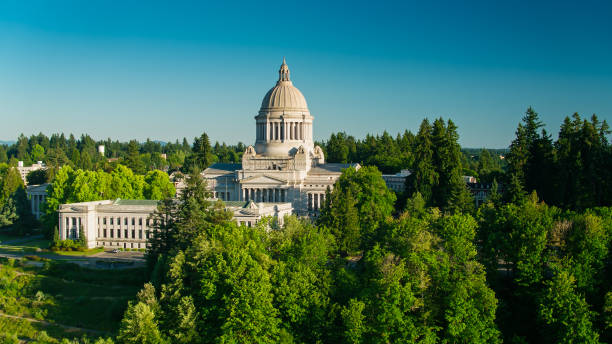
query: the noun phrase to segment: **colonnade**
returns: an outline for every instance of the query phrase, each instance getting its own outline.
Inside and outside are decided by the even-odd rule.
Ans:
[[[37,218],[35,219],[39,219],[42,213],[41,206],[45,201],[45,195],[43,194],[33,194],[30,196],[31,208],[32,214]]]
[[[265,123],[256,123],[257,133],[256,131],[257,140],[262,141],[269,141],[304,140],[309,136],[308,134],[311,129],[312,124],[308,123],[293,121],[269,121]]]
[[[242,199],[246,201],[263,202],[286,202],[287,196],[287,189],[271,188],[242,188]]]
[[[309,192],[308,195],[308,210],[311,211],[319,211],[323,204],[324,204],[325,194],[324,192]]]
[[[64,219],[60,219],[60,231],[59,235],[61,240],[74,239],[78,238],[79,233],[79,229],[82,225],[82,217],[70,217],[66,216]]]

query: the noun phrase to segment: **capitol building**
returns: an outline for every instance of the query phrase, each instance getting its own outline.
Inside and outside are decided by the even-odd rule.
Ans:
[[[326,163],[322,149],[313,143],[313,126],[314,118],[310,113],[304,96],[292,83],[288,66],[283,59],[276,85],[264,96],[259,112],[255,117],[256,140],[254,146],[248,146],[242,158],[242,164],[214,164],[202,172],[202,177],[207,179],[209,188],[215,198],[224,202],[225,209],[233,214],[233,219],[240,225],[253,226],[265,217],[276,218],[282,226],[284,216],[294,214],[300,216],[317,217],[325,199],[326,191],[331,189],[344,168],[352,166],[359,168],[359,164],[344,164]],[[88,248],[105,247],[131,249],[145,249],[152,230],[151,215],[157,208],[158,200],[125,200],[117,199],[66,204],[59,205],[59,232],[60,240],[79,238],[81,228],[86,237]],[[46,188],[28,187],[32,203],[45,199],[37,193],[46,194]],[[180,184],[176,189],[180,193]]]
[[[258,113],[254,118],[256,138],[254,146],[248,146],[243,155],[241,164],[214,164],[202,172],[202,176],[208,180],[208,186],[217,198],[226,201],[283,202],[291,202],[295,214],[299,216],[316,216],[324,202],[326,190],[331,189],[341,174],[343,169],[352,166],[359,168],[358,164],[325,163],[324,153],[320,147],[314,145],[313,134],[314,118],[309,111],[305,97],[293,84],[291,80],[289,67],[283,58],[276,84],[265,95]]]

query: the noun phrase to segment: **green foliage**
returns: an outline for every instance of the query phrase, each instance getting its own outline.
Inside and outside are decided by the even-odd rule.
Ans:
[[[8,337],[15,335],[24,340],[43,343],[113,343],[111,339],[94,339],[85,337],[86,332],[64,329],[58,325],[64,325],[93,330],[110,335],[116,331],[123,312],[129,300],[135,296],[139,286],[143,283],[143,273],[136,270],[111,271],[82,269],[75,265],[47,262],[43,268],[37,268],[19,261],[10,261],[2,260],[0,264],[0,307],[2,313],[30,319],[42,320],[48,323],[39,323],[0,316],[0,333]]]
[[[377,235],[377,229],[380,225],[394,211],[395,194],[388,190],[381,174],[376,167],[366,166],[357,170],[352,167],[345,170],[338,180],[332,192],[328,193],[326,201],[321,213],[318,223],[331,229],[338,239],[338,244],[344,249],[350,251],[360,248],[369,247]]]
[[[599,335],[593,328],[592,320],[594,313],[589,310],[589,306],[584,299],[575,290],[575,280],[571,274],[566,271],[561,270],[556,272],[555,276],[549,281],[545,282],[545,288],[540,300],[539,311],[540,320],[545,324],[544,330],[545,334],[544,338],[550,343],[599,343],[598,339]]]
[[[194,138],[194,141],[192,150],[192,154],[185,159],[185,163],[183,167],[183,171],[188,173],[194,170],[202,170],[206,168],[213,162],[214,158],[208,136],[205,132],[199,137]]]
[[[406,190],[409,196],[418,192],[425,201],[428,206],[437,207],[444,211],[452,213],[469,212],[473,206],[473,199],[462,178],[462,155],[458,141],[457,127],[450,120],[445,123],[441,118],[434,121],[432,126],[426,118],[421,124],[419,132],[415,138],[415,144],[414,148],[415,162],[412,168],[412,174],[406,179]]]
[[[147,199],[161,200],[173,197],[176,193],[174,186],[170,180],[168,174],[158,170],[153,170],[155,171],[150,171],[146,174],[144,179],[145,185],[143,192],[144,197]]]
[[[365,306],[363,302],[353,299],[351,299],[346,307],[342,307],[341,316],[345,330],[343,334],[346,343],[357,344],[364,343],[363,336],[366,331],[366,326],[364,323],[365,318],[363,314]]]
[[[28,185],[37,185],[47,183],[49,175],[46,169],[38,169],[40,170],[36,170],[32,171],[27,174],[26,178]]]
[[[124,317],[122,319],[118,337],[117,338],[120,343],[145,344],[157,344],[168,343],[161,335],[155,320],[155,316],[147,304],[140,302],[129,305]]]

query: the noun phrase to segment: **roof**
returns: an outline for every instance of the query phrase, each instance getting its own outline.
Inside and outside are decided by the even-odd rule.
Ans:
[[[113,205],[117,205],[122,206],[122,205],[129,206],[157,206],[159,202],[158,200],[134,200],[116,199],[113,203]]]
[[[216,163],[204,170],[204,173],[209,174],[213,174],[218,173],[222,174],[225,173],[229,173],[238,170],[242,169],[242,164],[238,163]]]
[[[291,203],[289,202],[255,202],[251,200],[249,201],[222,201],[225,206],[228,207],[237,207],[244,208],[256,206],[260,204],[265,207],[266,206],[271,206],[279,204]]]
[[[327,163],[325,164],[318,165],[310,169],[311,170],[307,173],[310,175],[311,174],[317,174],[338,173],[342,173],[342,170],[351,167],[355,167],[359,165],[355,163],[346,164],[340,163]]]
[[[279,72],[279,79],[275,87],[271,88],[264,97],[260,110],[260,112],[275,111],[281,111],[285,110],[292,111],[309,112],[305,98],[301,92],[295,87],[293,85],[290,79],[290,71],[284,59]]]
[[[46,192],[46,191],[50,184],[48,183],[44,183],[46,184],[34,185],[28,185],[26,189],[28,193],[35,192]]]

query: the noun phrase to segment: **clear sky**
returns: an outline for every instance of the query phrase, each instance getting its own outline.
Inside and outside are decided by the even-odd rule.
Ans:
[[[95,138],[173,140],[184,137],[191,139],[205,130],[214,141],[254,143],[254,119],[264,95],[275,83],[282,56],[286,56],[294,84],[304,93],[315,120],[315,139],[326,139],[331,132],[343,131],[361,138],[367,133],[417,131],[422,118],[449,117],[459,126],[460,142],[465,147],[507,147],[526,107],[533,106],[556,138],[561,119],[575,112],[612,120],[612,1],[320,1],[250,1],[68,1],[4,0],[0,2],[0,140],[13,140],[21,133],[88,133]]]

